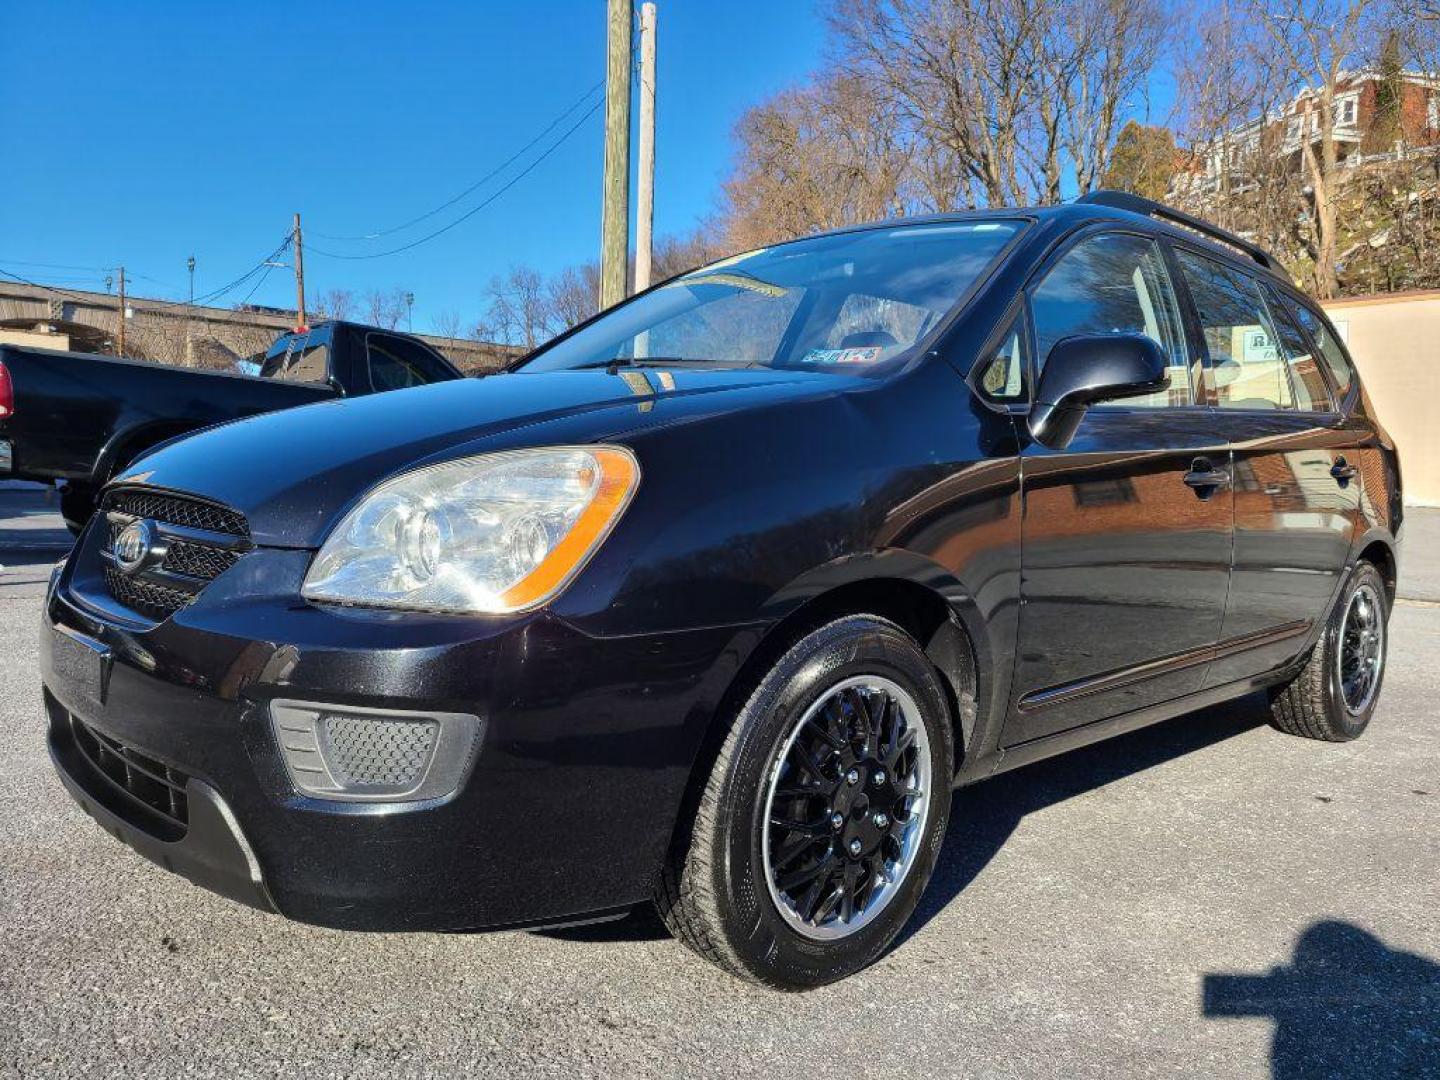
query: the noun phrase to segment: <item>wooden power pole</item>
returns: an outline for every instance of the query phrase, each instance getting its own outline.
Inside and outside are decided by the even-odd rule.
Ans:
[[[630,81],[633,0],[608,0],[607,59],[600,294],[599,305],[602,310],[623,300],[627,292],[629,228],[629,188],[630,174],[629,151],[631,89]]]
[[[124,357],[126,352],[126,276],[124,266],[119,266],[117,272],[118,278],[119,320],[117,356]]]
[[[655,155],[656,43],[656,4],[646,1],[641,7],[640,30],[640,87],[638,152],[639,167],[637,202],[635,288],[637,292],[649,287],[652,275],[653,221]]]
[[[300,215],[297,211],[294,215],[293,234],[294,264],[297,298],[297,330],[304,329],[307,324],[306,319],[304,284],[303,253],[301,222]]]

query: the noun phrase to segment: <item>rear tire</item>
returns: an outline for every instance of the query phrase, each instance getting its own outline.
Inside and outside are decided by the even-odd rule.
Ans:
[[[1383,577],[1374,565],[1361,561],[1351,573],[1323,632],[1303,667],[1288,683],[1271,691],[1271,724],[1287,734],[1340,743],[1358,738],[1367,727],[1378,703],[1387,652],[1390,602]]]
[[[820,986],[859,971],[884,952],[912,914],[935,866],[947,824],[954,753],[949,709],[938,673],[914,640],[894,624],[872,616],[848,616],[806,635],[775,664],[736,715],[708,776],[694,819],[662,875],[654,901],[672,934],[706,959],[742,978],[790,991]]]

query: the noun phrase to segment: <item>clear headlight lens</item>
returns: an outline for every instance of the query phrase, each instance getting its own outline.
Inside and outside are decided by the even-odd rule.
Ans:
[[[334,528],[311,567],[301,592],[309,599],[347,604],[445,612],[500,613],[536,607],[557,595],[593,554],[628,505],[639,480],[638,464],[627,449],[611,446],[526,449],[458,460],[404,474],[377,486]]]

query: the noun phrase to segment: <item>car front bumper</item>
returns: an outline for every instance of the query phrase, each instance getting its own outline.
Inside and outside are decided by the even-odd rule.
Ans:
[[[68,791],[104,828],[152,860],[212,890],[303,922],[362,930],[453,930],[566,922],[611,914],[648,897],[667,850],[696,752],[739,653],[736,628],[595,638],[545,613],[490,620],[319,608],[297,599],[309,554],[301,551],[257,550],[215,581],[194,604],[154,626],[129,625],[87,600],[85,582],[74,588],[70,566],[58,573],[47,596],[40,650],[53,761]],[[331,702],[337,707],[468,713],[480,718],[474,760],[456,791],[419,802],[341,802],[302,795],[291,781],[271,720],[272,700]],[[133,779],[161,810],[142,808],[113,778]]]

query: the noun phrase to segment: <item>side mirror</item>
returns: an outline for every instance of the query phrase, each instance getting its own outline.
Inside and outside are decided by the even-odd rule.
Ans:
[[[1095,403],[1147,395],[1169,387],[1168,360],[1159,345],[1150,337],[1134,334],[1075,336],[1061,340],[1050,351],[1037,387],[1036,399],[1029,416],[1030,431],[1037,440],[1052,448],[1062,449],[1071,441],[1087,408]]]

